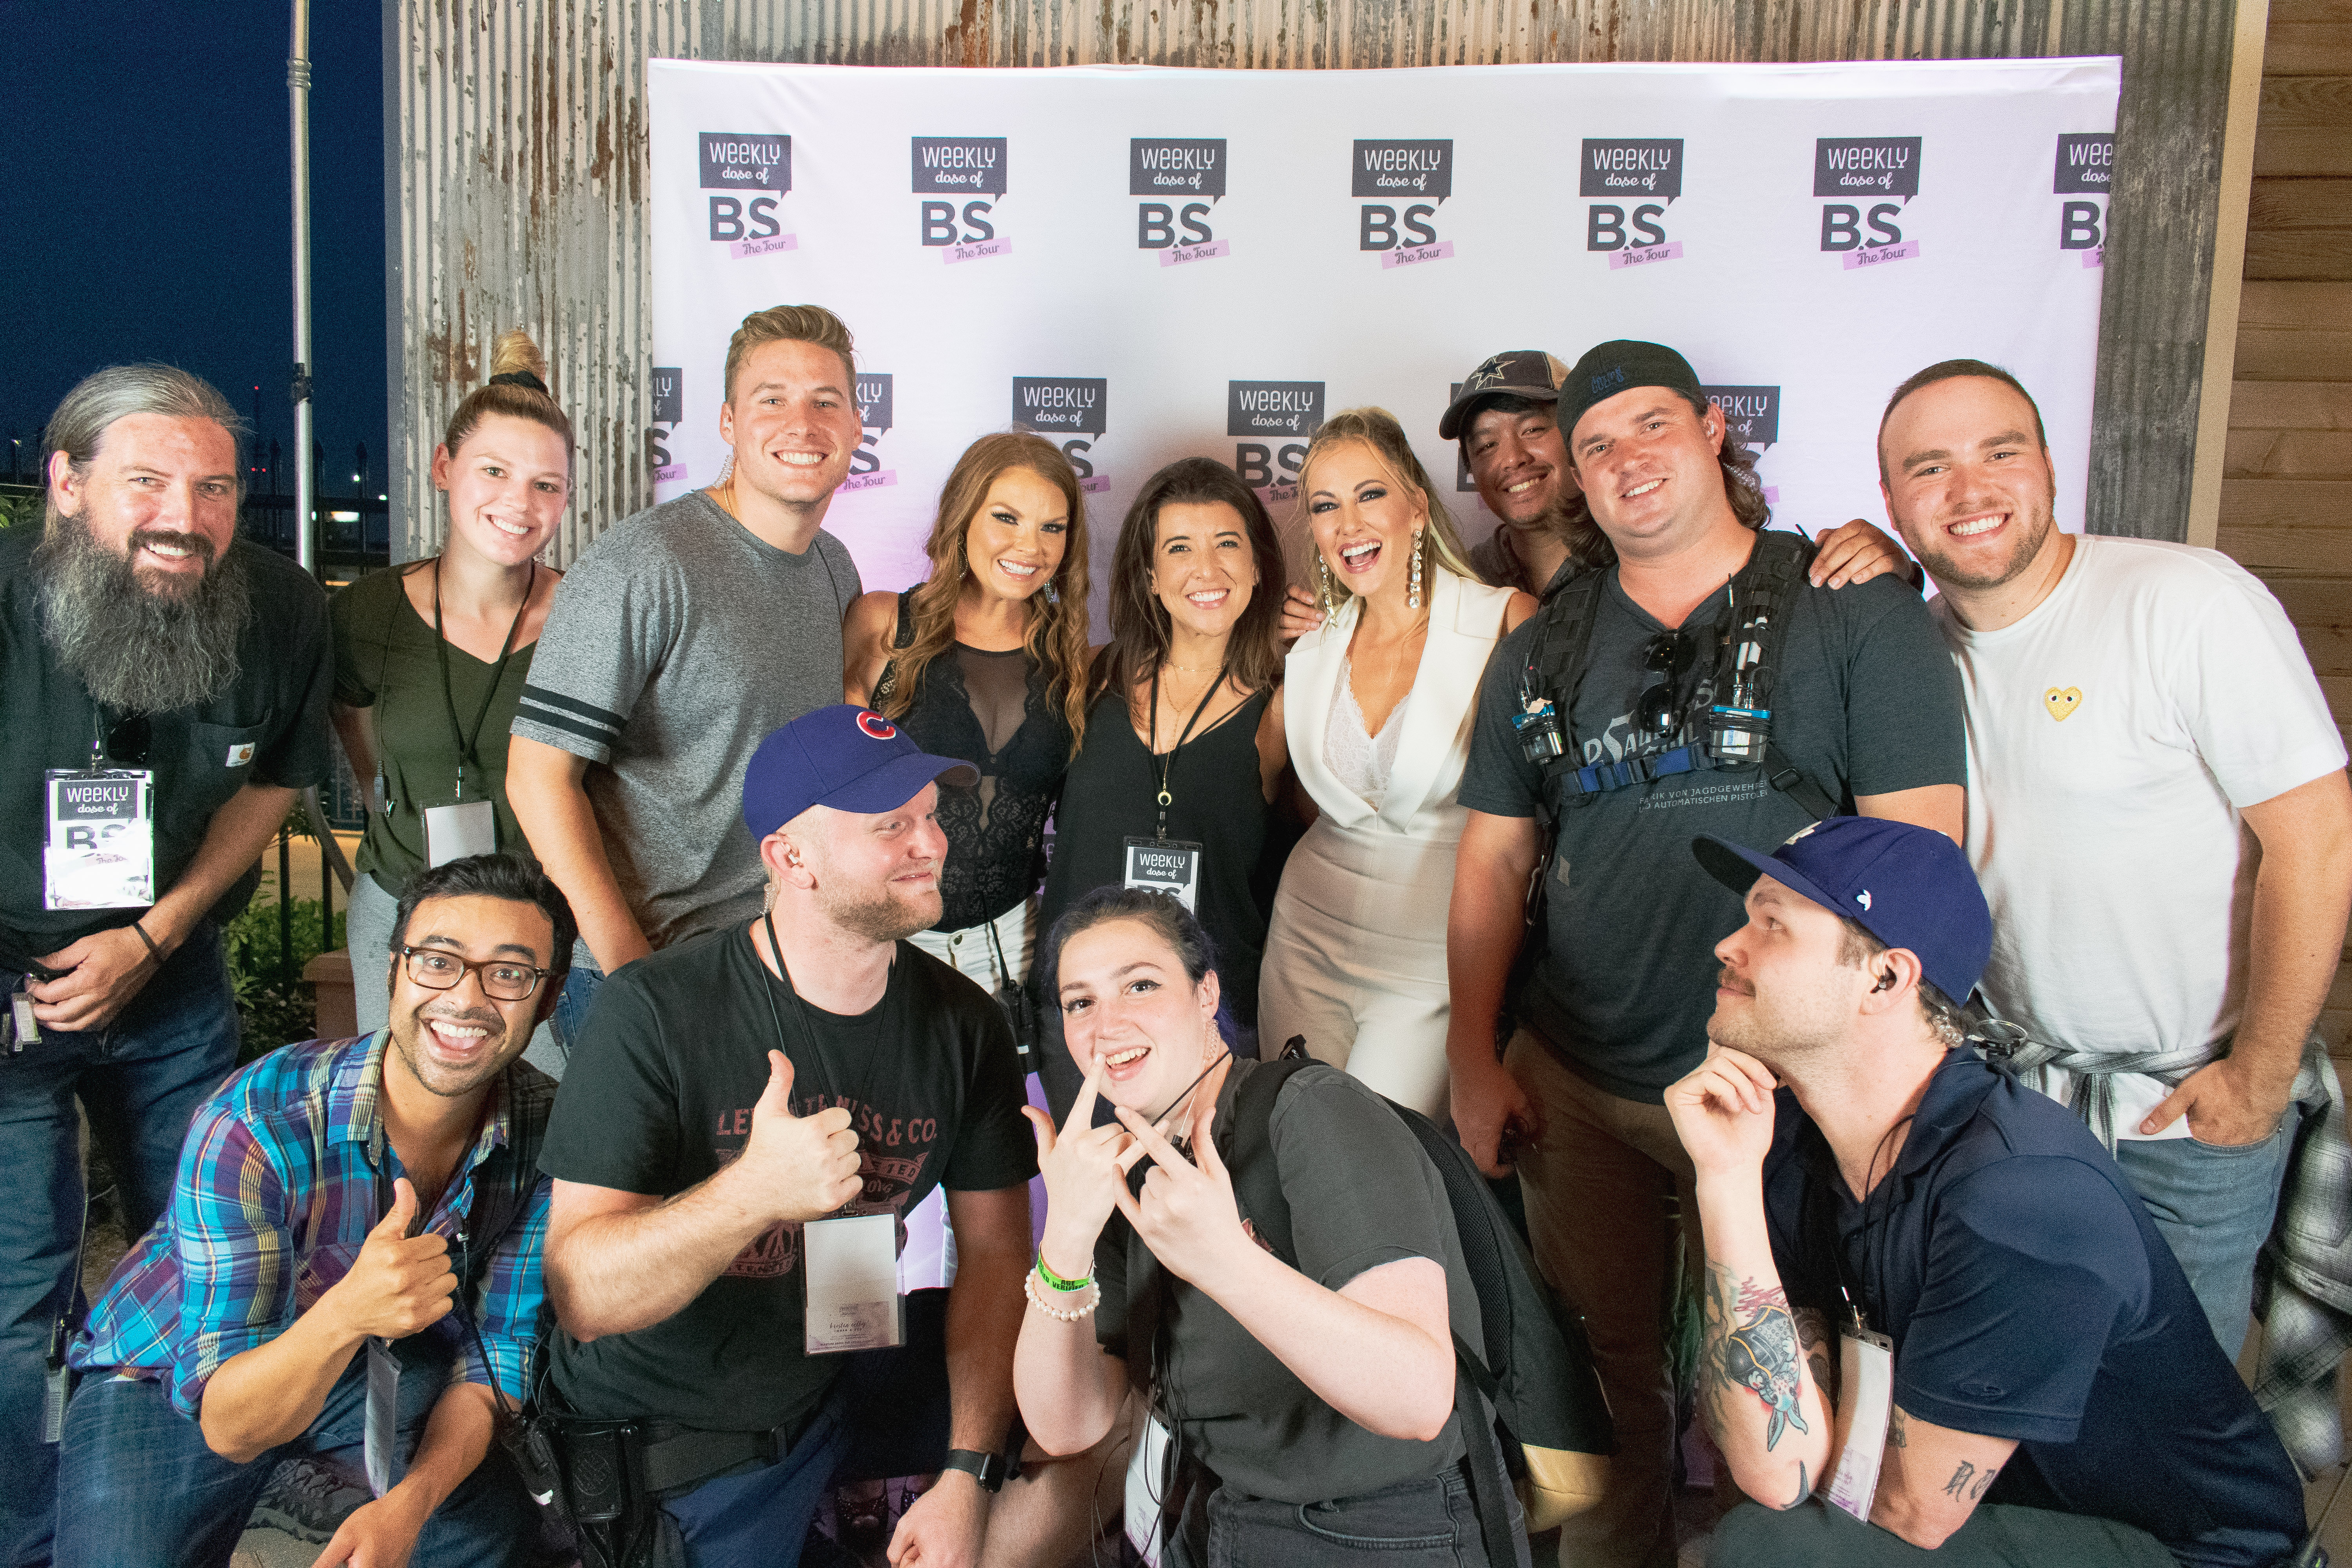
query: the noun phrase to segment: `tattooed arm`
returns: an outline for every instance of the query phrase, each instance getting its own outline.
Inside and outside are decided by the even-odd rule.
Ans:
[[[1743,1491],[1769,1507],[1787,1509],[1803,1501],[1824,1478],[1833,1427],[1820,1374],[1807,1364],[1824,1336],[1818,1313],[1804,1314],[1811,1343],[1792,1312],[1772,1256],[1762,1193],[1762,1162],[1771,1144],[1773,1122],[1772,1079],[1761,1066],[1739,1053],[1717,1047],[1697,1070],[1668,1089],[1665,1103],[1697,1173],[1697,1204],[1706,1246],[1705,1316],[1696,1376],[1699,1408]]]
[[[2016,1447],[2016,1440],[1967,1433],[1932,1424],[1896,1406],[1892,1413],[1886,1447],[1871,1514],[1872,1522],[1926,1550],[1937,1547],[1965,1522]]]

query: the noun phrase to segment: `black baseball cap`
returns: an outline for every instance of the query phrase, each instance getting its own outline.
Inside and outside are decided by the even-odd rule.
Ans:
[[[1549,403],[1559,399],[1567,370],[1560,361],[1547,352],[1531,349],[1502,352],[1483,361],[1461,384],[1461,389],[1442,416],[1438,427],[1441,439],[1454,440],[1482,401],[1498,395],[1516,395],[1532,402]]]
[[[1564,441],[1571,441],[1576,422],[1592,406],[1629,389],[1649,386],[1671,388],[1704,404],[1706,398],[1700,381],[1686,360],[1676,351],[1660,344],[1633,340],[1617,340],[1599,344],[1586,353],[1570,371],[1558,395],[1558,419]]]
[[[1941,832],[1891,819],[1832,816],[1801,829],[1767,856],[1717,837],[1695,837],[1691,849],[1704,869],[1742,898],[1764,874],[1832,912],[1853,920],[1889,947],[1908,950],[1917,958],[1927,979],[1956,1005],[1967,1002],[1990,958],[1993,925],[1979,883],[1962,849]]]

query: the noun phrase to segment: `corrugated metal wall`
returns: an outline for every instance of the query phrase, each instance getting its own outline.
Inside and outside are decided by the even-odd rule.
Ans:
[[[652,496],[642,432],[651,332],[644,65],[650,57],[877,65],[1043,66],[1106,63],[1267,68],[1616,60],[1772,61],[2118,54],[2125,60],[2088,508],[2096,531],[2181,539],[2189,487],[2235,0],[389,0],[385,54],[394,550],[403,559],[435,549],[442,525],[425,476],[440,424],[478,374],[496,332],[520,323],[538,335],[583,438],[577,492],[559,561]]]

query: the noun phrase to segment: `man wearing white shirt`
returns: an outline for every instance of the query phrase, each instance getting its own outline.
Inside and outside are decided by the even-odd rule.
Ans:
[[[1990,900],[1997,936],[1981,990],[1998,1013],[2053,1050],[2027,1050],[2037,1087],[2078,1109],[2115,1154],[2183,1266],[2224,1350],[2235,1356],[2249,1325],[2255,1256],[2270,1231],[2294,1133],[2282,1117],[2337,963],[2352,900],[2352,803],[2344,747],[2291,623],[2263,584],[2217,552],[2152,541],[2067,535],[2053,526],[2054,478],[2037,407],[2013,376],[1982,362],[1955,359],[1919,371],[1891,397],[1878,437],[1883,492],[1892,519],[1940,591],[1934,611],[1963,676],[1969,735],[1968,850]]]

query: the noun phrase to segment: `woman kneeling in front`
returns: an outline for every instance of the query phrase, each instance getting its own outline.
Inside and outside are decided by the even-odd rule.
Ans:
[[[1477,1314],[1440,1177],[1391,1109],[1344,1072],[1315,1064],[1297,1069],[1275,1099],[1267,1142],[1287,1206],[1297,1268],[1278,1259],[1236,1207],[1231,1152],[1235,1090],[1258,1063],[1233,1059],[1215,1026],[1220,985],[1202,929],[1174,899],[1154,892],[1105,888],[1079,900],[1053,929],[1043,958],[1085,1086],[1061,1131],[1033,1109],[1049,1208],[1015,1359],[1016,1394],[1028,1431],[1050,1453],[1082,1451],[1110,1431],[1130,1379],[1152,1389],[1174,1454],[1154,1486],[1163,1503],[1163,1564],[1223,1568],[1268,1562],[1315,1568],[1377,1550],[1392,1568],[1486,1565],[1454,1410],[1453,1333],[1478,1343]],[[1095,1127],[1097,1099],[1116,1108],[1116,1123]],[[1129,1173],[1149,1163],[1139,1189]]]

